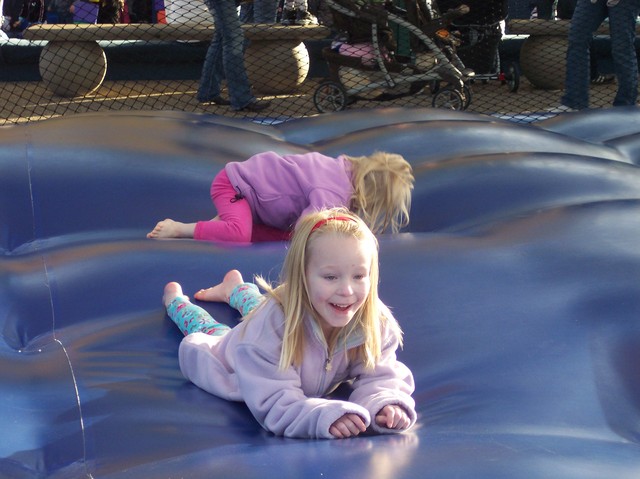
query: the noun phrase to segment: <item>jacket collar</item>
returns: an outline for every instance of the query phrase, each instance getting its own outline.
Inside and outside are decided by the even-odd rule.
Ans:
[[[339,348],[350,349],[362,345],[364,342],[364,334],[360,325],[348,335],[344,327],[340,332],[336,344],[336,349]],[[313,317],[311,314],[305,314],[305,322],[311,330],[312,336],[326,348],[329,348],[321,328],[317,321]]]

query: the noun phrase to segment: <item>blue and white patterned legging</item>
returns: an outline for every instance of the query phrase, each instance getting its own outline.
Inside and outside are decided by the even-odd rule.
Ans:
[[[227,333],[231,328],[224,324],[218,322],[204,309],[190,302],[186,296],[177,296],[167,307],[167,314],[179,328],[185,336],[192,333],[201,332],[213,336],[221,336]],[[235,287],[230,296],[229,305],[238,310],[243,317],[247,315],[261,303],[264,298],[255,284],[251,283],[244,283]]]

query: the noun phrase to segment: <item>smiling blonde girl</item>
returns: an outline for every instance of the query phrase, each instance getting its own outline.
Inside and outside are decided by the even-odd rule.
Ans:
[[[245,320],[233,328],[218,323],[201,308],[189,302],[178,283],[170,283],[165,287],[164,302],[169,316],[185,334],[179,350],[180,367],[185,377],[204,390],[228,400],[244,401],[263,428],[277,435],[310,438],[348,438],[364,433],[397,433],[409,429],[416,421],[413,377],[409,369],[397,359],[396,353],[402,342],[401,329],[389,310],[378,298],[378,246],[375,236],[358,216],[343,209],[329,209],[307,215],[298,224],[284,263],[279,284],[273,288],[259,277],[258,282],[267,292],[261,296],[256,285],[244,282],[240,273],[232,269],[218,286],[197,292],[196,299],[227,302],[241,312]],[[349,382],[351,391],[346,399],[328,398],[338,385]]]

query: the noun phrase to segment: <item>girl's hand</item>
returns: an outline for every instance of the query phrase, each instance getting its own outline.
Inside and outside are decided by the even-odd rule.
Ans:
[[[396,429],[400,430],[405,429],[410,425],[410,418],[404,410],[403,408],[397,405],[388,405],[379,411],[375,418],[376,424],[381,427],[385,427],[389,429]]]
[[[360,416],[352,413],[353,414],[346,414],[338,419],[330,426],[329,433],[339,439],[353,437],[358,435],[366,430],[366,425]]]

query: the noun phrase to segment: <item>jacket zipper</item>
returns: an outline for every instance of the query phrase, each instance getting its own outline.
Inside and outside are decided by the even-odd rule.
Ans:
[[[324,362],[323,372],[322,372],[320,380],[319,394],[324,394],[326,386],[327,373],[332,370],[332,355],[328,348],[325,348],[326,354],[326,358]]]
[[[329,357],[326,358],[324,368],[325,372],[330,372],[332,369],[331,358]]]

